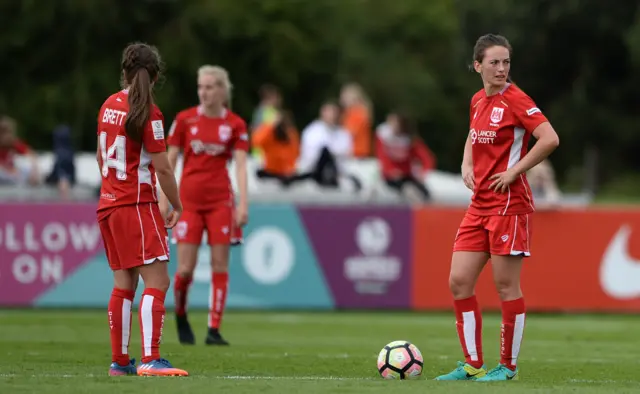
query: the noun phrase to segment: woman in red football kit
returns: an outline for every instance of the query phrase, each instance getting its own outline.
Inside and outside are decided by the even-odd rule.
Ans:
[[[455,238],[449,282],[454,301],[457,331],[465,358],[453,372],[435,378],[439,380],[462,380],[497,381],[518,379],[517,363],[525,322],[525,306],[520,285],[523,257],[530,256],[531,218],[534,207],[531,191],[526,179],[526,172],[551,154],[559,144],[559,138],[549,122],[532,100],[509,80],[511,46],[503,36],[489,34],[478,38],[474,48],[474,70],[481,75],[484,87],[472,97],[470,111],[470,130],[465,146],[461,171],[465,185],[473,191],[472,200]],[[489,372],[485,370],[482,349],[482,319],[475,293],[476,280],[490,258],[495,285],[502,302],[501,357],[500,364]],[[530,136],[537,140],[532,149],[527,153]]]
[[[173,367],[167,360],[160,357],[159,349],[165,316],[165,296],[170,283],[167,266],[169,256],[167,230],[176,224],[181,214],[182,208],[173,171],[168,159],[164,137],[163,116],[152,98],[152,89],[160,73],[160,58],[156,49],[145,44],[132,44],[125,48],[122,59],[124,90],[110,96],[101,107],[98,119],[97,159],[101,172],[102,180],[98,212],[98,221],[109,264],[114,273],[114,287],[108,307],[112,354],[109,375],[186,376],[188,372]],[[136,368],[134,359],[130,359],[128,351],[131,327],[131,309],[140,274],[145,286],[139,308],[139,318],[142,341],[142,363]],[[156,176],[174,208],[164,219],[158,207],[155,188]]]
[[[245,121],[225,106],[230,100],[231,85],[227,72],[220,67],[205,65],[198,70],[198,94],[201,105],[180,112],[173,122],[168,139],[170,164],[175,168],[179,152],[183,152],[183,169],[180,184],[180,194],[185,210],[173,233],[173,238],[177,243],[178,267],[174,282],[175,309],[179,340],[184,344],[195,344],[195,338],[187,318],[187,297],[205,229],[208,243],[211,247],[211,266],[212,270],[208,325],[205,343],[213,345],[229,345],[219,332],[225,306],[229,281],[228,270],[230,246],[241,243],[243,227],[248,221],[246,166],[248,147],[248,135]],[[235,163],[236,177],[239,194],[237,206],[226,164],[232,159]],[[166,200],[162,198],[161,207],[166,210]]]

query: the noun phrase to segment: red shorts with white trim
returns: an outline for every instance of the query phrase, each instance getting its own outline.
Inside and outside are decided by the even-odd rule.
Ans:
[[[152,263],[157,260],[162,261],[169,261],[168,235],[157,203],[147,203],[145,204],[120,206],[112,210],[106,217],[99,221],[99,226],[102,236],[107,258],[112,271],[118,270],[129,269]]]
[[[234,207],[232,204],[224,203],[211,210],[203,211],[183,211],[180,220],[173,230],[172,237],[174,242],[201,245],[204,231],[206,230],[207,234],[207,240],[209,245],[237,245],[242,243],[243,234],[241,228],[235,226],[234,213]]]
[[[470,251],[485,252],[495,255],[530,256],[530,241],[532,225],[531,214],[512,215],[504,216],[482,216],[466,213],[462,221],[455,239],[453,251]]]

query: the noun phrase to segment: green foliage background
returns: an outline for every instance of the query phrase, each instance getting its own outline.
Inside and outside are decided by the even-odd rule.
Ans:
[[[166,64],[166,79],[155,95],[169,123],[177,111],[196,103],[195,70],[203,63],[219,64],[230,70],[234,87],[233,108],[248,120],[257,102],[257,88],[267,81],[282,87],[287,106],[293,110],[300,129],[316,115],[320,101],[335,97],[342,82],[357,81],[365,86],[373,101],[377,122],[392,108],[401,108],[413,114],[419,122],[422,135],[438,156],[439,168],[457,172],[468,125],[469,98],[481,87],[479,78],[468,70],[476,37],[489,31],[506,35],[514,47],[512,77],[541,107],[561,136],[561,146],[552,158],[561,181],[570,184],[580,183],[587,150],[597,159],[600,184],[640,169],[639,105],[640,17],[636,1],[560,0],[175,0],[0,0],[0,110],[18,119],[21,134],[34,148],[50,149],[52,128],[61,121],[72,125],[78,150],[94,150],[96,113],[103,100],[118,88],[120,52],[129,41],[144,41],[158,46]]]

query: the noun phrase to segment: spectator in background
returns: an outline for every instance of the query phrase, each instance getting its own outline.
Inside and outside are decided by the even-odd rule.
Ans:
[[[423,201],[430,199],[430,194],[424,183],[424,177],[427,172],[435,168],[435,157],[426,145],[419,138],[413,124],[406,116],[396,113],[390,113],[387,118],[386,122],[378,126],[376,133],[376,154],[381,168],[382,176],[388,186],[403,194],[406,185],[414,186],[420,194]],[[419,170],[415,171],[415,163],[418,163]]]
[[[27,184],[34,186],[40,184],[40,175],[37,157],[30,147],[17,137],[16,132],[16,124],[14,120],[6,116],[0,116],[0,184],[22,185]],[[25,155],[28,159],[28,165],[24,168],[18,168],[15,161],[15,155]]]
[[[358,158],[366,158],[371,156],[372,146],[372,110],[370,102],[360,85],[353,83],[343,86],[340,95],[340,102],[344,111],[342,126],[351,133],[353,140],[353,157]]]
[[[294,180],[313,179],[321,186],[338,188],[342,178],[349,178],[353,184],[356,191],[360,191],[362,187],[361,183],[355,176],[347,174],[344,164],[345,160],[352,157],[353,151],[353,142],[351,134],[339,124],[340,114],[340,107],[335,103],[330,101],[323,104],[320,111],[320,118],[314,121],[303,130],[300,155],[298,162],[298,171],[300,175],[296,176]]]
[[[296,163],[299,153],[299,135],[292,116],[289,111],[284,111],[276,115],[275,121],[270,123],[264,122],[256,129],[252,135],[251,140],[253,146],[261,151],[263,156],[264,162],[263,168],[259,169],[256,174],[258,178],[265,179],[265,178],[278,179],[284,187],[289,185],[296,170]]]
[[[58,125],[53,132],[53,150],[55,158],[54,164],[52,170],[45,180],[45,183],[57,187],[61,198],[65,199],[69,199],[72,185],[73,187],[76,182],[74,158],[74,150],[72,145],[70,128],[66,125]]]
[[[251,125],[251,131],[256,130],[261,125],[265,123],[273,123],[276,119],[276,117],[279,112],[282,101],[281,93],[278,88],[270,84],[265,84],[259,89],[260,102],[253,114]]]
[[[535,200],[541,200],[542,204],[546,203],[552,205],[558,203],[561,197],[561,193],[556,182],[554,170],[549,160],[545,159],[537,165],[530,169],[527,174],[527,180],[530,186]]]

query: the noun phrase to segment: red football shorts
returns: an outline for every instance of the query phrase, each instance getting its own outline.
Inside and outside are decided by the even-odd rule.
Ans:
[[[168,235],[164,226],[164,222],[157,204],[153,203],[116,207],[106,218],[98,222],[101,232],[108,261],[112,270],[130,269],[157,261],[169,261]]]
[[[208,231],[207,232],[208,245],[237,245],[242,243],[242,229],[235,226],[234,215],[234,206],[227,204],[219,204],[221,205],[211,210],[203,211],[183,211],[181,218],[173,230],[173,240],[178,243],[201,244],[204,230]]]
[[[462,221],[455,239],[453,251],[472,251],[485,252],[495,255],[521,255],[526,257],[530,257],[531,218],[530,214],[502,216],[482,216],[466,213]]]

